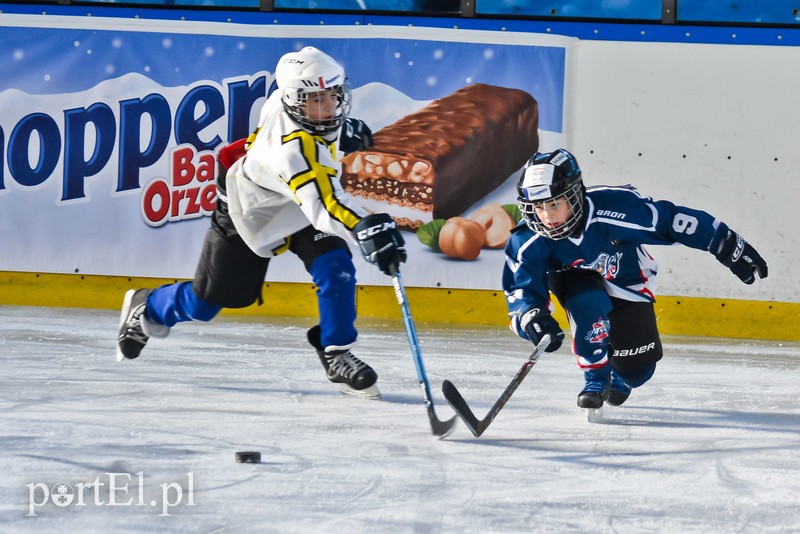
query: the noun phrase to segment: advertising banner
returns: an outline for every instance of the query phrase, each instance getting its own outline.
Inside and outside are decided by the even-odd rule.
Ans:
[[[365,120],[376,135],[375,150],[344,157],[342,186],[368,209],[389,212],[405,230],[410,261],[402,267],[409,286],[497,289],[503,262],[502,248],[509,229],[516,223],[515,186],[521,165],[536,149],[549,150],[568,142],[567,89],[572,39],[552,36],[386,27],[271,27],[209,23],[2,15],[0,49],[4,75],[0,80],[0,212],[1,270],[176,278],[191,278],[215,203],[218,148],[250,134],[273,81],[272,70],[281,55],[311,44],[343,63],[354,95],[351,115]],[[267,277],[271,281],[309,282],[301,263],[288,252],[272,260]],[[363,262],[354,250],[360,284],[387,285],[389,279]]]

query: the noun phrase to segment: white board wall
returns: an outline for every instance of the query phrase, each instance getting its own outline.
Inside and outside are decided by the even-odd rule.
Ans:
[[[659,294],[796,302],[800,301],[800,122],[800,49],[792,47],[581,41],[577,48],[571,111],[572,151],[577,155],[587,185],[632,183],[646,195],[705,210],[719,217],[753,244],[769,263],[770,278],[746,287],[709,254],[683,247],[652,247],[650,251],[660,263]]]

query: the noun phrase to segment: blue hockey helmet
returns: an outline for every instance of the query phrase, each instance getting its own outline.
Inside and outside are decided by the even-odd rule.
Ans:
[[[517,185],[518,195],[518,206],[527,225],[536,233],[551,239],[562,239],[572,235],[583,218],[585,197],[585,190],[581,177],[581,171],[574,156],[565,149],[558,149],[548,153],[535,153],[524,166],[522,175]],[[537,214],[537,210],[551,209],[562,202],[567,202],[570,209],[570,215],[563,223],[555,227],[545,224]]]

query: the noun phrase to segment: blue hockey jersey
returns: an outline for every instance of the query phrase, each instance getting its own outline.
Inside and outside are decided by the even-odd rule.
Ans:
[[[654,278],[657,272],[657,263],[642,245],[671,245],[676,243],[707,251],[717,228],[728,229],[724,224],[706,212],[681,206],[662,200],[657,201],[641,195],[631,186],[599,186],[587,188],[585,207],[586,212],[585,225],[579,236],[553,240],[536,234],[523,222],[514,230],[505,248],[506,260],[502,278],[508,309],[512,322],[534,308],[542,309],[551,305],[547,283],[548,273],[568,269],[589,269],[600,273],[610,296],[633,301],[654,301]]]

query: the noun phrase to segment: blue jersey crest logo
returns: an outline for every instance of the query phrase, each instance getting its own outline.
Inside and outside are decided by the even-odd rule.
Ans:
[[[622,256],[620,252],[610,254],[603,252],[593,262],[589,263],[582,259],[573,263],[571,267],[582,269],[591,270],[597,272],[606,280],[614,280],[619,272],[619,266]]]

